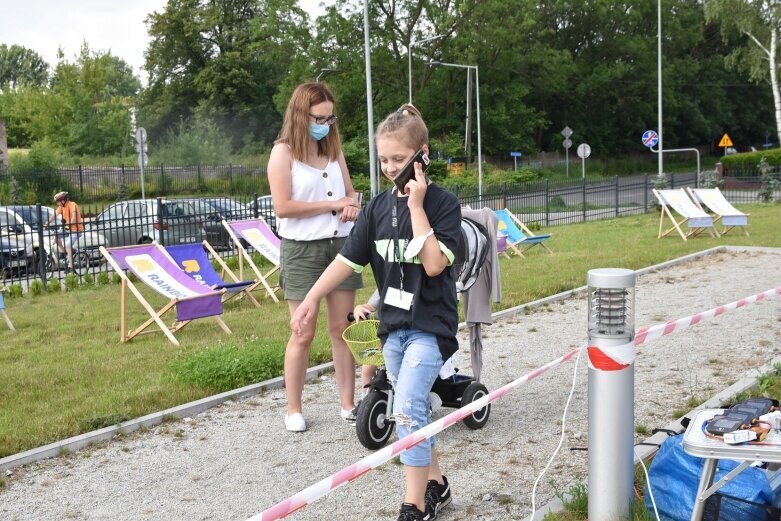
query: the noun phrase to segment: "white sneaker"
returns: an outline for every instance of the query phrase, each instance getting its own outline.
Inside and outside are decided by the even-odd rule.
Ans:
[[[351,410],[341,409],[340,415],[343,420],[352,425],[356,424],[357,416],[357,406]]]
[[[442,405],[442,401],[438,394],[434,393],[435,392],[430,392],[429,394],[431,407],[431,411],[432,413],[436,412],[440,409]]]
[[[288,431],[295,432],[302,432],[307,430],[307,426],[304,418],[301,413],[294,413],[291,415],[286,414],[285,419],[285,426]]]

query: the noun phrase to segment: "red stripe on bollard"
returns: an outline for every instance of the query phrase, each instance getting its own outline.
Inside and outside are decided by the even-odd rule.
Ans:
[[[591,345],[588,349],[589,360],[592,366],[596,369],[606,371],[614,371],[623,369],[630,366],[627,364],[620,364],[608,356],[598,348]]]

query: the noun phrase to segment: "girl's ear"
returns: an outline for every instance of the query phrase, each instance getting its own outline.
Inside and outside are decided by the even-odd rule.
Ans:
[[[424,144],[421,148],[426,155],[429,155],[430,153],[429,148],[427,144]]]

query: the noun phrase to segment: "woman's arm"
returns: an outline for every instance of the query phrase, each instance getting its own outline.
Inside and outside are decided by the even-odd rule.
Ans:
[[[318,319],[315,315],[320,300],[330,293],[353,273],[354,269],[338,259],[330,264],[307,294],[292,316],[290,322],[291,330],[296,334],[300,334],[302,325],[306,326],[313,320]]]
[[[347,206],[358,206],[357,202],[353,199],[346,197],[333,201],[323,201],[311,202],[299,201],[292,199],[292,158],[289,147],[282,142],[273,147],[269,160],[267,171],[275,212],[279,218],[286,218],[290,217],[297,218],[308,217],[334,211],[340,212]]]
[[[342,222],[351,222],[356,220],[359,212],[360,212],[360,203],[358,202],[358,198],[351,181],[348,168],[343,154],[340,150],[338,162],[342,175],[345,191],[345,196],[357,202],[357,206],[348,205],[343,208],[341,212],[340,218]]]

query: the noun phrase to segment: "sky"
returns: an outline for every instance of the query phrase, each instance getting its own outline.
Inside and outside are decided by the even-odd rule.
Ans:
[[[152,12],[163,12],[167,0],[0,0],[0,43],[9,46],[16,44],[36,51],[52,68],[57,62],[57,49],[62,46],[66,60],[73,62],[81,49],[82,43],[86,41],[91,51],[108,51],[126,61],[140,78],[143,84],[147,84],[147,74],[141,68],[144,62],[143,54],[148,45],[149,39],[144,19]],[[300,6],[315,16],[322,14],[321,3],[333,4],[333,0],[298,0]]]

